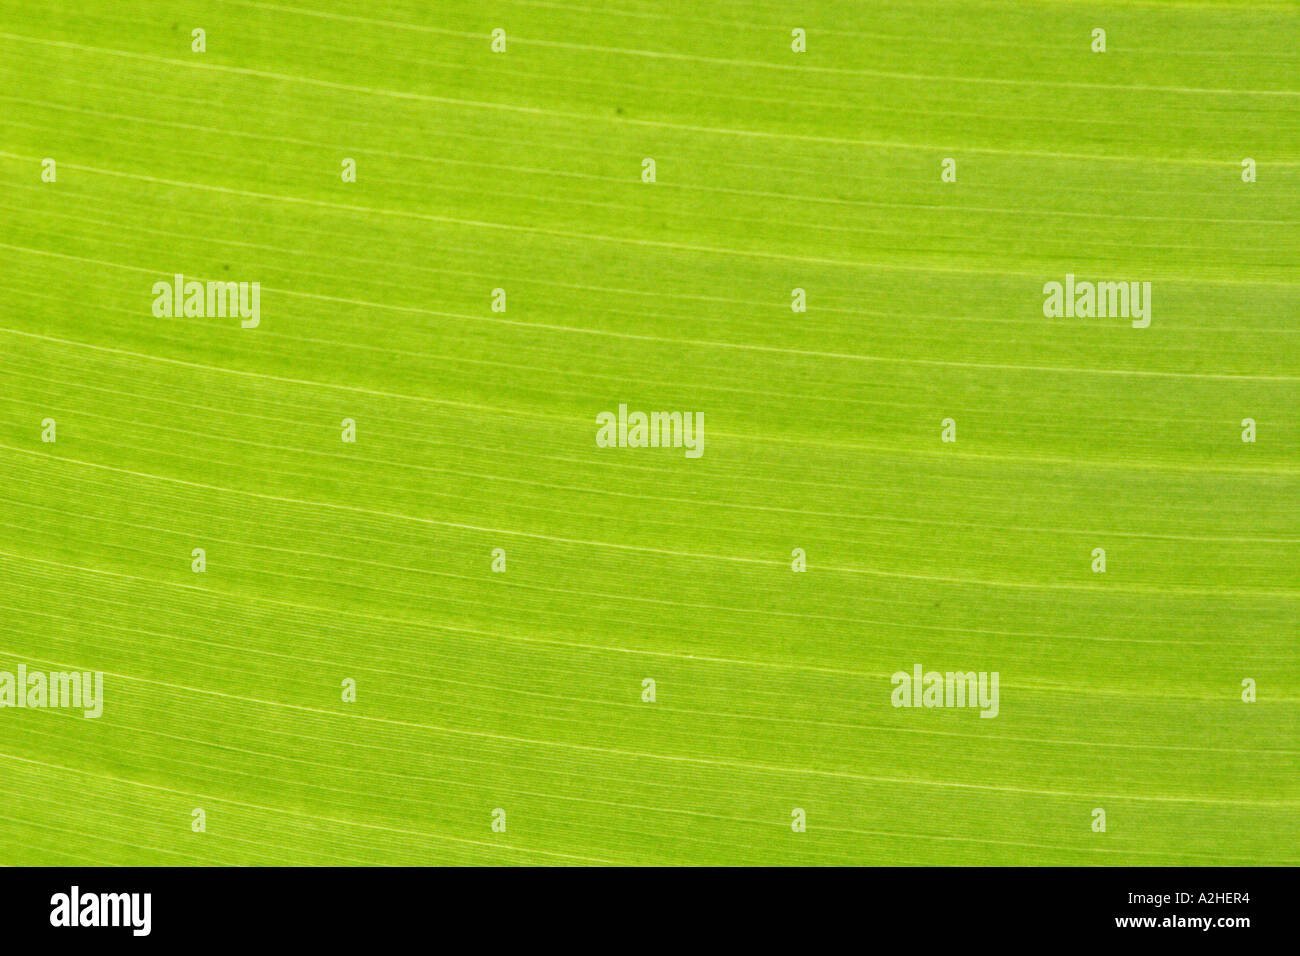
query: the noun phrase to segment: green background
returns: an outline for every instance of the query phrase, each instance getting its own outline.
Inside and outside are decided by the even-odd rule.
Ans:
[[[104,670],[106,712],[0,710],[0,864],[1295,864],[1300,840],[1299,392],[1300,16],[1294,3],[852,2],[335,2],[0,2],[0,667]],[[262,284],[260,329],[222,318],[153,318],[151,284],[175,274]],[[1001,673],[1001,711],[893,709],[888,675],[914,666]],[[595,447],[595,415],[618,407],[703,412],[705,454]],[[1043,318],[1041,286],[1065,277],[1153,282],[1153,320]],[[791,573],[791,549],[807,550],[808,573]],[[1107,53],[1090,51],[1092,28],[1107,29]],[[939,181],[944,157],[957,159],[957,183]],[[1241,182],[1242,158],[1258,161],[1258,182]],[[340,442],[341,419],[357,421],[357,443]],[[808,312],[791,312],[792,288],[807,290]],[[657,160],[657,183],[641,182],[642,158]],[[42,158],[57,159],[57,182],[41,182]],[[192,28],[206,29],[206,53],[190,52]]]

